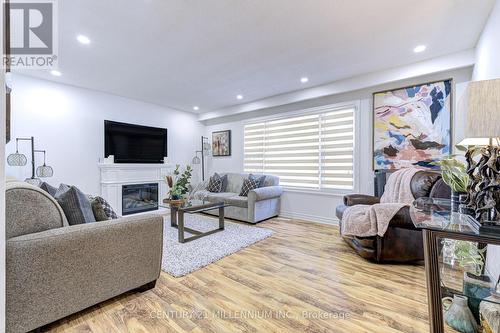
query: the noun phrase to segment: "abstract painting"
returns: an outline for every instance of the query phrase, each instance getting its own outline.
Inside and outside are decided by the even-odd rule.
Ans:
[[[451,146],[451,103],[452,81],[447,80],[387,91],[373,94],[374,118],[374,170],[394,170],[408,167],[427,168],[436,168],[432,163],[438,160],[444,155],[450,154]]]
[[[231,156],[231,130],[226,130],[224,131],[212,132],[212,156],[218,157],[219,156]]]

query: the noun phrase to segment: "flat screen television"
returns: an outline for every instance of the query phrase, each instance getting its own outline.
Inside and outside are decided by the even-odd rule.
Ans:
[[[115,163],[163,163],[164,159],[167,155],[167,129],[130,124],[123,123],[105,120],[105,158],[113,154]]]

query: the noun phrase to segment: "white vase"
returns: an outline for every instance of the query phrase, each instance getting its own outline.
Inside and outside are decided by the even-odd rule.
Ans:
[[[448,297],[442,300],[452,302],[448,309],[445,313],[444,318],[445,322],[451,327],[456,330],[463,333],[478,333],[478,325],[471,311],[468,307],[468,298],[464,296],[459,295],[455,295],[453,299]]]

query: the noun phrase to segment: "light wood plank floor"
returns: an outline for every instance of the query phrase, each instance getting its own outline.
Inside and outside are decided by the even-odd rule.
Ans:
[[[128,293],[60,321],[47,327],[50,332],[269,332],[370,332],[393,333],[429,332],[424,268],[420,266],[378,265],[370,263],[360,258],[340,239],[337,227],[278,218],[257,225],[275,230],[275,235],[198,271],[181,278],[174,278],[163,272],[155,288],[143,293]]]

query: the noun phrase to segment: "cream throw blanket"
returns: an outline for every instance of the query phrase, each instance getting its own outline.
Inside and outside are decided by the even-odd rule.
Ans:
[[[379,204],[369,205],[356,205],[347,208],[343,214],[341,234],[347,236],[352,236],[365,237],[378,235],[383,236],[387,230],[390,221],[397,213],[402,208],[411,204],[415,199],[411,191],[410,184],[412,179],[415,174],[419,170],[415,168],[408,168],[399,170],[390,175],[385,186],[384,193],[382,196]]]

